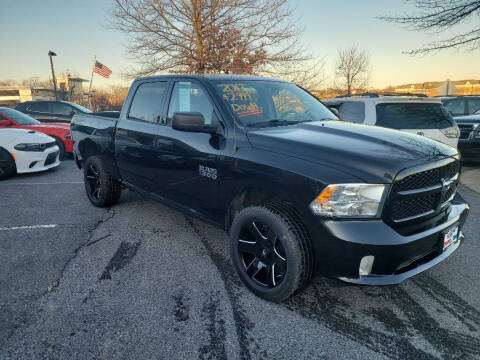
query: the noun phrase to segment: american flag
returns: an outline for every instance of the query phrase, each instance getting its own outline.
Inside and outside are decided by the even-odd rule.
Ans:
[[[94,69],[93,71],[106,78],[109,78],[112,72],[108,67],[97,61],[95,61]]]

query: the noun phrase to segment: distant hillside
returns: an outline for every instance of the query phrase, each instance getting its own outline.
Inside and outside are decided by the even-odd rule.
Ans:
[[[402,93],[413,93],[424,94],[431,97],[439,96],[437,89],[446,81],[433,81],[435,82],[430,82],[407,84],[395,86],[391,86],[384,89],[356,89],[354,93],[373,92],[384,92],[401,94]],[[459,91],[454,95],[480,95],[480,80],[475,80],[471,79],[469,80],[464,80],[452,81],[457,89]],[[328,88],[330,89],[316,90],[312,92],[319,98],[330,98],[345,94],[344,92],[334,89]]]
[[[420,93],[424,94],[428,96],[439,96],[437,90],[445,81],[437,81],[435,82],[430,82],[410,84],[402,85],[389,88],[388,91],[399,93],[404,93],[408,92],[413,93]],[[468,80],[464,80],[452,81],[458,90],[458,92],[454,95],[476,95],[480,94],[480,80],[475,80],[472,79]]]

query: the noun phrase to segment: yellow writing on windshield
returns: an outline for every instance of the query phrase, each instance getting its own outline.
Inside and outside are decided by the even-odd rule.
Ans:
[[[220,84],[218,85],[222,90],[222,96],[225,101],[230,104],[233,111],[240,117],[263,114],[262,108],[256,103],[252,97],[251,93],[247,90],[244,84]]]

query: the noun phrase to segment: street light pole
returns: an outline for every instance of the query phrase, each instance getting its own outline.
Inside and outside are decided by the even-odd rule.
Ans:
[[[55,98],[56,102],[58,99],[57,95],[57,91],[56,80],[54,70],[52,58],[52,56],[57,56],[56,52],[50,51],[48,53],[50,60],[52,75],[54,87]]]

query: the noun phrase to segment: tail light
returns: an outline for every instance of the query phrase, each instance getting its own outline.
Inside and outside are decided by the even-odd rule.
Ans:
[[[480,139],[480,128],[479,124],[475,124],[473,127],[472,135],[473,137],[478,139],[479,137]]]
[[[443,129],[441,129],[441,132],[448,138],[459,138],[460,136],[460,131],[457,125],[454,126],[449,128]]]

